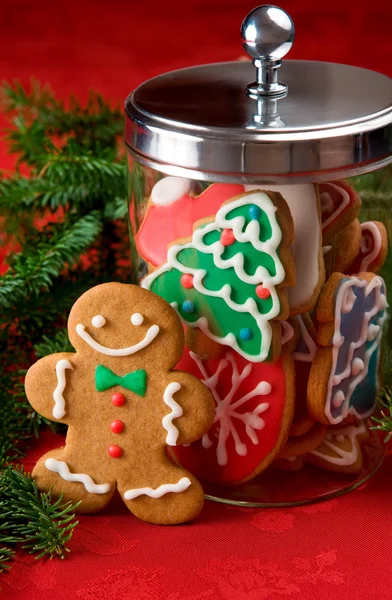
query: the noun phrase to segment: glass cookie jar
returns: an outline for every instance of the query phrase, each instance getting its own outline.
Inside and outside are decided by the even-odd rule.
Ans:
[[[341,64],[282,60],[293,43],[295,25],[284,10],[269,5],[256,8],[245,19],[241,28],[243,46],[253,60],[214,64],[179,70],[151,79],[134,91],[126,100],[126,142],[129,160],[130,223],[133,231],[132,251],[134,271],[140,284],[166,299],[177,311],[185,328],[185,352],[177,367],[198,376],[211,390],[216,406],[216,420],[207,435],[186,447],[169,447],[169,456],[193,472],[204,484],[207,498],[257,507],[296,504],[329,497],[354,488],[376,471],[382,460],[383,446],[370,421],[390,358],[387,289],[392,272],[387,233],[391,228],[385,191],[390,186],[392,153],[392,80],[378,73]]]

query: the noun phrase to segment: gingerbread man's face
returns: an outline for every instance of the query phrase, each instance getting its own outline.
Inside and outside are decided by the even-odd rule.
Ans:
[[[158,297],[151,298],[151,294],[140,288],[119,284],[114,291],[114,283],[94,288],[82,295],[72,308],[68,323],[68,329],[70,341],[80,355],[95,354],[98,361],[108,362],[119,361],[124,362],[128,360],[136,367],[145,365],[146,354],[148,353],[149,362],[169,369],[173,367],[180,358],[182,342],[177,315]],[[179,348],[178,356],[173,356],[174,348]],[[165,352],[165,341],[167,345],[167,352]],[[159,337],[159,344],[155,343]]]

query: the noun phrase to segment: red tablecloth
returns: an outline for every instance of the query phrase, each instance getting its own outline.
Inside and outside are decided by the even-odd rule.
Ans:
[[[65,560],[38,561],[20,552],[10,574],[0,576],[1,596],[10,600],[68,600],[72,598],[87,600],[256,600],[288,598],[292,600],[333,600],[337,599],[388,600],[392,597],[391,557],[392,553],[391,503],[392,485],[392,459],[391,455],[376,476],[358,490],[346,496],[323,503],[298,508],[274,510],[242,509],[207,503],[201,517],[193,524],[169,528],[144,524],[132,517],[120,501],[114,501],[109,509],[99,516],[81,517],[70,546],[71,552]],[[0,5],[0,74],[3,79],[20,78],[24,84],[33,75],[52,84],[62,97],[74,92],[85,98],[89,86],[117,102],[144,79],[170,69],[197,63],[236,59],[241,53],[238,27],[244,15],[257,3],[253,0],[171,0],[151,2],[88,0],[61,2],[57,0],[1,0]],[[361,9],[355,0],[322,2],[286,0],[279,3],[293,15],[298,34],[290,57],[339,61],[377,69],[392,76],[391,29],[392,5],[389,0],[369,3]],[[28,467],[50,446],[61,444],[62,440],[46,433],[29,454]],[[3,144],[0,148],[0,168],[10,168],[13,163],[4,153]]]

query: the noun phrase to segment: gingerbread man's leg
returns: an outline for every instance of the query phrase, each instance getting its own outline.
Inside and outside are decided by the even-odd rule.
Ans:
[[[87,467],[88,457],[84,460],[78,455],[74,456],[67,446],[50,451],[39,459],[33,470],[32,475],[40,491],[48,492],[50,488],[54,498],[58,498],[62,493],[64,502],[70,501],[74,503],[81,501],[75,512],[86,514],[100,511],[109,503],[116,489],[115,481],[103,481],[99,473],[92,472],[91,467]]]
[[[124,476],[118,480],[117,485],[122,498],[131,512],[140,519],[151,523],[164,524],[176,524],[189,521],[196,517],[200,512],[204,502],[204,494],[200,483],[187,471],[181,467],[172,464],[165,453],[164,457],[151,457],[152,461],[148,461],[148,457],[144,456],[141,464],[139,463],[137,472],[129,470],[124,472]]]

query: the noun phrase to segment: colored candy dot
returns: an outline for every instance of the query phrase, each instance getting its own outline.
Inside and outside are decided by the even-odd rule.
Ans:
[[[252,330],[249,328],[242,328],[239,333],[241,339],[246,341],[251,339],[253,336]]]
[[[187,300],[182,303],[182,308],[183,312],[188,313],[194,313],[195,311],[195,307],[193,302],[189,300]]]
[[[124,423],[120,420],[113,420],[111,424],[111,431],[116,434],[119,434],[123,432],[124,428]]]
[[[249,208],[249,215],[252,220],[259,220],[259,219],[261,215],[261,210],[258,206],[254,205],[251,205]]]
[[[113,458],[119,458],[122,456],[123,452],[121,447],[117,445],[113,444],[109,446],[108,450],[108,454]]]
[[[180,282],[181,280],[181,284],[184,288],[189,289],[193,288],[193,276],[189,274],[183,274],[181,277]]]
[[[221,243],[225,246],[227,246],[232,245],[235,241],[235,237],[234,233],[232,229],[224,229],[221,234],[220,239]]]
[[[271,295],[270,290],[267,288],[263,287],[263,285],[259,284],[256,288],[256,294],[259,298],[264,299],[268,299]]]
[[[118,407],[122,406],[125,402],[126,400],[125,396],[121,393],[114,393],[112,396],[112,404]]]

